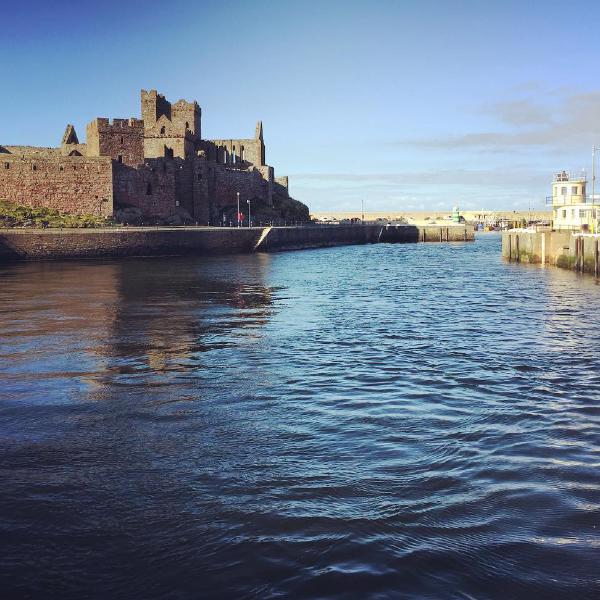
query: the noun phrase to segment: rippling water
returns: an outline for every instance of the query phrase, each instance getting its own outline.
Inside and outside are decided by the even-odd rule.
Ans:
[[[600,598],[600,290],[594,279],[559,270],[502,263],[499,236],[487,235],[473,243],[357,246],[272,255],[7,265],[0,267],[0,587],[4,598],[396,598],[533,599]]]

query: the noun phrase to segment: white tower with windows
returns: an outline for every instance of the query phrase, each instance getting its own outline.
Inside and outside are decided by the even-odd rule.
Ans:
[[[600,215],[600,206],[596,206],[592,198],[586,194],[587,180],[585,173],[575,174],[563,171],[556,174],[552,186],[552,196],[547,198],[547,204],[551,204],[553,211],[553,228],[557,230],[590,231],[595,231],[597,220]]]

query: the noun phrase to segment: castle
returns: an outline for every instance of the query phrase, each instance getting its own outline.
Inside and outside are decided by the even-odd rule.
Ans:
[[[254,138],[238,139],[203,140],[201,136],[201,109],[197,102],[178,101],[172,104],[155,90],[141,90],[141,119],[116,119],[98,118],[87,125],[87,143],[80,143],[73,125],[67,125],[60,148],[0,145],[0,198],[22,205],[51,208],[64,212],[109,217],[121,211],[129,211],[149,220],[169,221],[175,219],[215,224],[235,219],[238,192],[241,207],[245,209],[247,200],[272,208],[274,197],[289,198],[287,177],[274,178],[274,169],[266,164],[262,122],[258,122]]]

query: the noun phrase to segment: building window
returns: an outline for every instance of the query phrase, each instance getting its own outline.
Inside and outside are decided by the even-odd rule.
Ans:
[[[241,156],[241,160],[244,161],[245,159],[245,150],[243,146],[240,148]]]
[[[162,126],[160,130],[160,134],[164,135],[166,131],[165,126]]]
[[[571,190],[571,194],[573,195],[577,195],[578,191],[578,187],[576,186],[572,186]]]
[[[189,122],[186,121],[185,126],[186,130],[189,130]]]
[[[565,196],[567,193],[567,187],[561,187],[561,195]]]
[[[146,189],[146,195],[152,195],[152,187],[151,183],[148,183]]]
[[[180,204],[179,200],[176,200],[175,202],[175,206],[178,207],[180,206]]]
[[[571,209],[571,217],[573,221],[575,218],[575,209]]]
[[[586,217],[586,210],[581,209],[579,212],[579,215],[580,219]]]
[[[35,171],[37,170],[37,167],[34,163],[32,166],[32,170]]]
[[[202,175],[203,174],[199,173],[197,175],[197,180],[200,181],[202,180]]]
[[[123,136],[121,136],[120,141],[121,145],[125,144],[124,143],[124,139]]]
[[[565,219],[566,219],[567,214],[565,213],[567,213],[566,209],[564,210],[562,210],[562,218]]]
[[[119,163],[122,163],[123,161],[123,157],[122,155],[118,155],[117,159]]]
[[[6,168],[4,169],[9,169],[10,167],[10,165],[7,161],[4,166]]]

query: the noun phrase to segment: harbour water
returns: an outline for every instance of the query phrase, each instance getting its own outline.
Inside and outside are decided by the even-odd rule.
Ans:
[[[225,257],[34,263],[0,266],[0,588],[5,598],[333,598],[590,599],[600,597],[600,357],[596,347],[600,328],[600,290],[594,278],[556,269],[502,262],[499,235],[483,235],[474,243],[352,246],[300,252]]]

